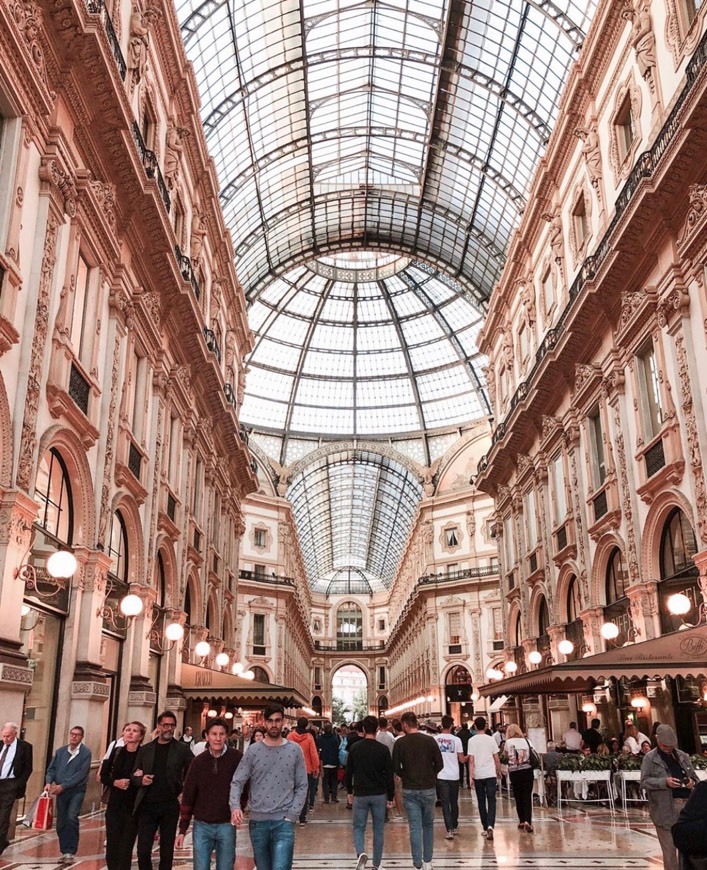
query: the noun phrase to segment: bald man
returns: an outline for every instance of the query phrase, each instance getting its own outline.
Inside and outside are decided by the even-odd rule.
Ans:
[[[11,815],[15,801],[25,795],[27,782],[32,772],[33,766],[33,757],[32,744],[18,738],[19,726],[12,722],[8,722],[3,725],[1,734],[2,740],[0,747],[0,855],[10,844],[8,837]]]

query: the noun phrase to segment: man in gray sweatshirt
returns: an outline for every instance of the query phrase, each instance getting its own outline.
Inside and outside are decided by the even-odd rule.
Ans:
[[[233,777],[230,793],[231,821],[237,828],[242,823],[243,817],[240,801],[244,786],[249,782],[250,817],[249,830],[257,870],[292,870],[295,824],[307,794],[308,782],[303,752],[297,744],[282,738],[281,734],[284,722],[284,707],[273,704],[266,707],[264,711],[266,734],[263,740],[250,745]]]

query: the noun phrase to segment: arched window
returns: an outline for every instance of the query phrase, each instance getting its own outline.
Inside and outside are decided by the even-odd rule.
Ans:
[[[661,581],[687,572],[695,573],[695,566],[693,558],[697,551],[695,536],[690,523],[681,508],[675,508],[667,518],[661,538],[660,557],[660,567]]]
[[[189,582],[187,582],[184,603],[184,611],[186,615],[185,623],[188,627],[197,624],[194,620],[193,616],[192,607],[191,587]]]
[[[249,669],[254,673],[254,680],[264,683],[269,683],[269,677],[266,671],[262,667],[258,666],[253,666]]]
[[[572,576],[568,586],[566,604],[567,620],[568,624],[578,619],[581,609],[581,604],[579,584],[576,576]]]
[[[605,585],[606,604],[609,605],[626,596],[627,574],[621,550],[616,546],[611,552],[607,563]]]
[[[361,609],[355,602],[344,602],[339,608],[337,612],[337,649],[342,650],[354,650],[362,648],[363,625],[363,618]]]
[[[458,665],[453,668],[447,678],[447,684],[457,684],[461,685],[471,683],[471,677],[469,672],[463,665]]]
[[[39,507],[36,523],[62,543],[71,544],[73,535],[73,507],[70,482],[65,464],[58,451],[52,448],[41,458],[37,474],[34,498]]]
[[[155,571],[156,605],[161,608],[165,607],[166,574],[162,552],[158,552]]]
[[[213,598],[210,598],[207,607],[206,622],[206,626],[209,632],[213,636],[217,636],[217,631],[218,627],[217,620],[217,605]]]
[[[546,635],[548,632],[548,628],[550,623],[547,602],[544,596],[541,599],[538,610],[538,636]]]
[[[122,515],[118,509],[112,514],[108,554],[111,560],[110,573],[119,580],[124,583],[128,583],[128,549],[127,534],[125,524]]]
[[[520,612],[516,610],[515,617],[515,621],[513,638],[514,638],[513,646],[516,648],[521,646],[522,638],[522,629],[521,625]]]

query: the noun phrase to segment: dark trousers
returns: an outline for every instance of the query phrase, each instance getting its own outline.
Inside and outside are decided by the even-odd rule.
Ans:
[[[495,824],[497,779],[493,777],[494,778],[474,779],[474,783],[480,817],[483,829],[485,830],[489,827],[493,828]]]
[[[460,787],[470,786],[469,771],[469,766],[468,762],[463,763],[459,761],[459,773]]]
[[[318,777],[309,774],[307,775],[308,783],[308,788],[304,803],[300,813],[299,820],[301,821],[305,821],[307,815],[308,807],[313,805],[317,787]]]
[[[322,777],[322,792],[324,801],[337,800],[338,776],[338,767],[324,767]]]
[[[509,776],[512,787],[518,818],[520,822],[526,822],[532,825],[532,797],[534,777],[532,769],[527,768],[515,771],[510,771]]]
[[[442,803],[442,809],[446,830],[451,831],[457,829],[459,809],[458,805],[459,785],[459,780],[449,780],[437,779],[438,794]]]
[[[158,830],[160,834],[159,853],[159,870],[171,870],[173,862],[175,840],[179,815],[179,803],[175,800],[167,802],[151,804],[141,803],[138,812],[138,840],[137,849],[139,870],[152,870],[152,851],[155,835]]]
[[[4,849],[9,843],[8,833],[10,824],[12,810],[17,796],[18,787],[16,779],[5,779],[0,781],[0,851]]]
[[[118,801],[113,804],[109,801],[105,813],[106,835],[106,863],[108,870],[130,870],[132,863],[132,854],[138,830],[138,821],[131,808],[127,809],[121,806]]]
[[[85,788],[64,791],[57,795],[55,803],[56,809],[56,829],[62,854],[69,854],[74,855],[78,852],[79,836],[79,815],[85,795]]]

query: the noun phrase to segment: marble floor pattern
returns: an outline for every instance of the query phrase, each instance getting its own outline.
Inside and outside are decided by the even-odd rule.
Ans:
[[[575,870],[597,867],[636,870],[659,870],[662,866],[657,838],[646,811],[641,807],[629,809],[628,813],[617,812],[614,819],[606,808],[576,803],[564,806],[561,815],[553,808],[534,808],[534,835],[518,832],[513,801],[507,797],[499,798],[494,842],[489,844],[482,836],[474,798],[465,789],[461,795],[459,834],[452,842],[445,840],[441,810],[436,810],[434,870],[513,870],[553,870],[566,867]],[[338,804],[324,805],[318,801],[305,827],[297,827],[294,870],[352,870],[355,866],[350,814],[342,801]],[[19,825],[14,843],[0,857],[0,870],[45,870],[58,866],[58,845],[55,832],[35,832]],[[74,866],[80,870],[100,870],[105,867],[102,848],[104,833],[102,812],[82,817],[80,849]],[[404,820],[394,819],[386,825],[383,870],[409,870],[413,867],[409,852],[407,826]],[[189,848],[175,855],[175,870],[193,866]],[[370,821],[366,845],[371,848]],[[239,836],[248,836],[245,830]]]

